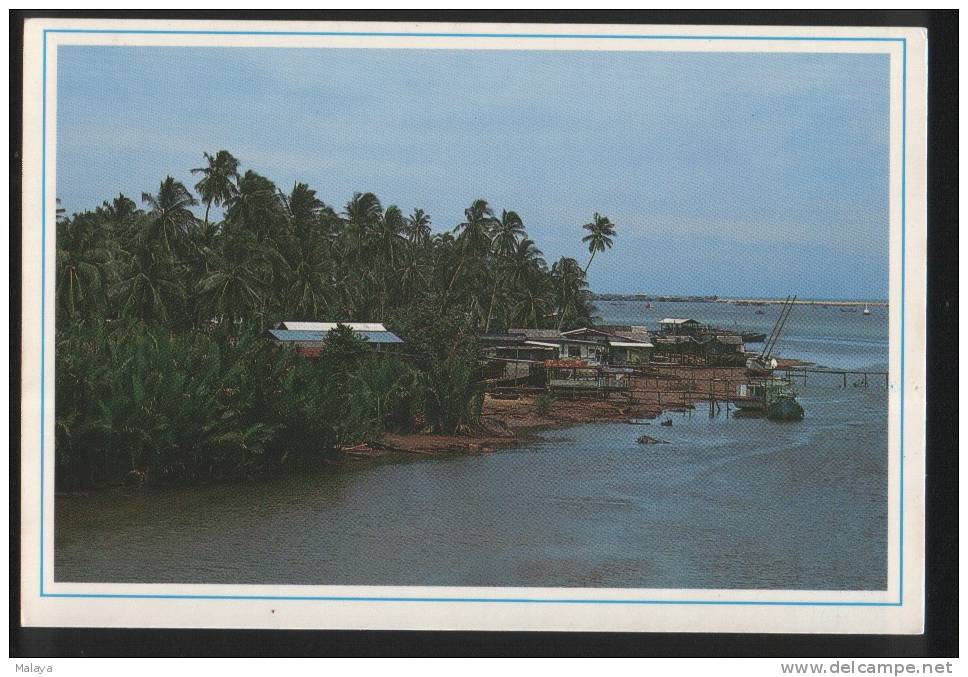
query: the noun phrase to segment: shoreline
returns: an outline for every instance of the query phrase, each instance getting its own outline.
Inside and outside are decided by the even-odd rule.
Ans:
[[[335,456],[321,462],[320,469],[349,463],[371,461],[396,455],[427,458],[482,454],[524,446],[543,439],[543,433],[568,427],[597,423],[635,423],[640,425],[660,419],[666,413],[686,411],[711,400],[722,403],[735,393],[735,386],[746,381],[745,368],[721,366],[652,365],[637,372],[630,390],[606,398],[557,396],[544,412],[540,412],[536,400],[547,392],[541,391],[511,395],[512,399],[485,394],[481,417],[476,426],[449,435],[426,432],[402,433],[384,433],[379,439],[335,450]],[[78,491],[56,492],[58,497],[84,496],[115,487],[111,485]],[[784,366],[808,363],[788,358],[780,361]],[[166,485],[140,485],[129,489],[162,488]]]
[[[496,450],[518,447],[540,439],[543,432],[582,424],[657,420],[665,413],[694,409],[697,403],[711,400],[724,401],[734,394],[736,385],[745,381],[745,367],[697,367],[675,366],[644,370],[636,375],[633,387],[627,394],[614,395],[606,399],[583,397],[557,397],[545,413],[539,413],[536,400],[541,393],[520,394],[511,399],[498,399],[486,393],[480,424],[477,429],[453,435],[441,435],[429,433],[386,433],[380,441],[349,450],[349,457],[372,458],[388,453],[399,453],[424,455],[489,453]]]
[[[592,296],[592,301],[612,302],[616,301],[662,303],[713,303],[744,306],[783,305],[784,299],[764,298],[736,298],[714,297],[684,297],[660,295],[636,294],[602,294]],[[861,308],[865,306],[874,307],[889,307],[889,302],[885,300],[822,300],[798,299],[793,301],[793,305],[812,306],[849,307]]]

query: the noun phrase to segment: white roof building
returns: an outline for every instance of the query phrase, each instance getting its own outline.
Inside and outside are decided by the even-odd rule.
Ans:
[[[334,322],[313,322],[291,321],[285,321],[280,323],[282,329],[297,331],[307,331],[328,332],[336,328],[338,324],[342,324],[357,332],[386,332],[388,331],[382,323],[369,323],[347,322],[338,323]]]

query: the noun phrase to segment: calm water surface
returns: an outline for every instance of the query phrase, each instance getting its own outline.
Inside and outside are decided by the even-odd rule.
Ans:
[[[86,498],[57,499],[55,578],[70,581],[215,583],[465,585],[742,588],[878,589],[886,588],[887,398],[885,388],[839,388],[818,378],[800,391],[807,419],[793,424],[713,415],[701,404],[693,412],[670,415],[673,427],[594,424],[555,431],[529,447],[483,455],[432,459],[407,457],[345,464],[340,470],[304,477],[262,481],[240,486],[102,493]],[[878,308],[871,317],[817,308],[818,321],[793,323],[781,353],[833,366],[883,368],[887,360],[886,310]],[[740,311],[721,304],[662,304],[658,316],[682,316],[723,323],[711,310]],[[652,317],[632,316],[637,309],[600,307],[606,322],[651,324]],[[747,307],[738,324],[768,330],[775,308],[760,317]],[[647,433],[669,443],[642,447],[634,439]]]

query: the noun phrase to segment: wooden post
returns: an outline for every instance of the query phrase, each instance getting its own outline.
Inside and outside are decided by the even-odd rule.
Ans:
[[[845,371],[843,374],[843,388],[846,388],[847,386],[847,374]]]

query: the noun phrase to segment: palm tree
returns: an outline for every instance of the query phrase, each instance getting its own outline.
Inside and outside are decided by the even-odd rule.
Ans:
[[[379,199],[372,192],[362,193],[356,192],[347,204],[343,215],[346,221],[346,235],[350,251],[355,259],[359,259],[364,249],[364,244],[383,215],[383,209]]]
[[[147,228],[143,235],[152,246],[158,246],[167,254],[182,254],[186,252],[190,239],[191,230],[197,220],[189,207],[198,203],[183,184],[168,176],[160,185],[158,194],[142,193],[142,199],[150,208]]]
[[[612,246],[615,233],[615,227],[606,216],[601,215],[596,212],[593,216],[592,222],[585,224],[581,227],[590,233],[583,237],[582,241],[588,244],[588,249],[591,255],[584,269],[586,274],[597,252],[603,252]]]
[[[134,317],[142,321],[166,323],[175,319],[174,315],[184,301],[184,288],[179,284],[174,259],[159,250],[149,240],[141,238],[133,241],[125,273],[117,284],[117,297],[121,304],[120,315]]]
[[[304,183],[296,182],[289,196],[280,192],[280,198],[292,223],[301,231],[315,221],[321,211],[325,208],[325,204],[315,196],[317,192]]]
[[[56,250],[56,299],[63,312],[71,318],[86,314],[88,310],[100,305],[106,284],[110,278],[114,263],[111,241],[106,238],[106,234],[92,213],[88,212],[61,220],[57,225]]]
[[[515,251],[520,239],[525,238],[527,234],[520,216],[514,211],[502,210],[501,218],[493,225],[491,239],[491,250],[496,259],[495,268],[493,272],[494,280],[485,323],[485,333],[489,332],[495,302],[502,280],[505,276],[505,260]]]
[[[236,184],[239,180],[239,161],[227,151],[219,150],[214,157],[205,151],[203,155],[208,164],[204,167],[190,169],[192,174],[201,173],[203,177],[195,186],[195,190],[198,192],[206,206],[204,221],[207,226],[209,222],[209,211],[212,204],[220,205],[230,200],[237,192]]]
[[[513,253],[507,259],[507,279],[511,287],[518,287],[533,280],[546,272],[547,265],[540,249],[538,249],[533,240],[525,238],[519,241]]]
[[[489,247],[493,227],[497,223],[492,210],[484,199],[477,199],[465,211],[465,221],[455,227],[454,232],[459,234],[456,239],[459,255],[459,261],[447,289],[450,291],[460,272],[468,260],[475,259],[479,261],[483,259]]]
[[[378,256],[374,263],[374,274],[378,282],[379,315],[382,320],[387,303],[391,296],[399,296],[401,286],[397,283],[399,251],[405,242],[403,235],[406,228],[406,220],[397,205],[389,205],[377,225],[375,234],[376,249]],[[390,292],[397,291],[395,295]]]
[[[258,242],[254,234],[244,231],[235,232],[225,241],[223,250],[211,261],[211,271],[198,282],[197,289],[200,304],[207,317],[218,321],[223,330],[232,331],[237,322],[258,318],[263,315],[273,261],[278,255],[268,243]]]
[[[557,305],[558,319],[557,327],[560,331],[564,325],[572,326],[577,325],[588,320],[590,315],[587,308],[587,284],[584,271],[575,259],[563,257],[552,266],[551,276],[554,282]]]
[[[118,197],[114,198],[110,203],[105,201],[99,209],[103,212],[111,223],[116,227],[125,225],[138,211],[135,202],[123,194],[119,194]]]
[[[430,216],[421,209],[415,209],[407,219],[405,232],[409,242],[414,246],[423,245],[429,240],[431,232],[431,221]]]
[[[501,218],[493,225],[491,244],[493,253],[501,257],[506,257],[512,254],[521,239],[525,238],[527,234],[520,216],[514,211],[502,210]]]
[[[550,317],[554,304],[554,294],[546,263],[541,252],[530,239],[524,239],[519,243],[515,252],[510,258],[508,264],[508,283],[513,292],[509,304],[509,324],[515,323],[532,328],[540,328],[546,326],[546,318]]]
[[[375,233],[382,262],[392,270],[395,266],[396,256],[400,246],[404,242],[403,235],[406,228],[406,221],[397,205],[390,205],[378,222]]]
[[[225,218],[232,225],[256,234],[260,241],[272,240],[283,217],[283,211],[276,186],[267,178],[249,169],[239,180],[237,190],[225,203],[227,208]]]

